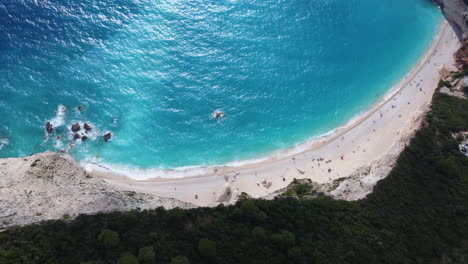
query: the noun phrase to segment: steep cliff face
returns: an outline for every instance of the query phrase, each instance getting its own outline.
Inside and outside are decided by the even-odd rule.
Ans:
[[[468,0],[433,0],[433,2],[439,5],[445,16],[459,32],[462,39],[462,44],[459,50],[454,54],[454,58],[455,64],[459,70],[463,71],[468,69]]]
[[[456,25],[461,32],[463,39],[467,39],[468,35],[468,0],[432,0],[440,6],[447,19],[451,22]]]

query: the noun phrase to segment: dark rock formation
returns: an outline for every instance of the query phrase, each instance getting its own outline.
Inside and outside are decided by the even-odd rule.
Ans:
[[[104,134],[103,139],[104,137],[104,141],[106,141],[106,142],[112,138],[112,133],[111,132],[107,132],[109,133]]]
[[[81,137],[81,140],[84,141],[88,139],[89,138],[85,135]]]
[[[74,123],[73,125],[72,123],[71,130],[73,132],[78,132],[81,128],[79,124],[80,123]]]
[[[91,131],[93,129],[92,126],[88,125],[90,124],[84,123],[84,129],[87,131]]]
[[[45,126],[47,133],[52,133],[54,131],[53,126],[50,122],[47,122],[46,124],[46,128]]]
[[[73,136],[74,139],[81,139],[81,135],[77,133],[76,132]]]
[[[463,41],[461,46],[459,50],[454,54],[454,58],[455,64],[459,70],[463,71],[463,70],[468,68],[468,40],[464,40],[466,41]]]

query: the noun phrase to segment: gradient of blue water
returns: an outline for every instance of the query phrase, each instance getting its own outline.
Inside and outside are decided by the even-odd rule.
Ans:
[[[0,157],[14,157],[51,149],[65,149],[71,140],[66,126],[76,121],[90,121],[101,133],[107,130],[114,131],[115,138],[106,144],[101,137],[76,146],[68,152],[81,160],[100,155],[99,161],[141,168],[160,167],[168,168],[192,165],[213,165],[235,160],[254,158],[278,149],[288,147],[331,130],[347,121],[371,105],[409,71],[430,44],[442,17],[436,8],[426,0],[200,0],[176,1],[118,0],[8,0],[0,3]],[[60,147],[52,136],[45,140],[44,124],[53,118],[59,104],[67,107],[64,126],[58,128],[55,135],[62,135]],[[216,108],[225,111],[226,117],[218,122],[210,117]],[[80,113],[74,109],[80,104],[87,109]]]

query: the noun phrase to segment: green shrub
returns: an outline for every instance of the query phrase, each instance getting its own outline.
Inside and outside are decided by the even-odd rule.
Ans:
[[[156,240],[157,242],[158,237],[158,233],[154,232],[150,232],[148,235],[151,241],[155,242]]]
[[[137,258],[133,255],[130,253],[124,253],[119,259],[117,263],[118,264],[139,264],[139,262]]]
[[[292,260],[296,261],[300,260],[302,256],[302,252],[301,248],[297,247],[291,247],[287,252],[288,257]]]
[[[216,255],[216,242],[212,241],[208,239],[203,238],[199,240],[198,246],[198,250],[201,255],[205,257],[212,258],[214,258]]]
[[[120,241],[119,235],[118,233],[108,229],[103,229],[100,233],[97,239],[103,247],[108,248],[110,248],[114,247],[118,245]]]
[[[257,226],[258,227],[253,228],[251,234],[253,239],[258,242],[263,242],[267,240],[267,237],[265,229],[261,227]]]
[[[291,232],[283,230],[279,233],[272,234],[271,239],[274,244],[287,248],[293,246],[295,243],[295,236]]]
[[[452,86],[451,82],[442,80],[439,80],[437,87],[437,88],[441,88],[445,86],[446,87],[451,88]]]
[[[189,261],[187,257],[183,256],[177,256],[171,259],[171,263],[169,264],[189,264]]]
[[[464,76],[468,74],[468,69],[464,69],[463,71],[459,72],[452,72],[452,77],[455,79],[457,79]]]
[[[150,263],[154,262],[155,258],[155,254],[154,249],[152,246],[148,246],[139,249],[138,258],[138,260],[142,263]]]
[[[256,206],[253,200],[247,200],[242,203],[242,204],[240,208],[241,215],[249,219],[254,220],[261,222],[265,221],[267,217],[267,215]]]

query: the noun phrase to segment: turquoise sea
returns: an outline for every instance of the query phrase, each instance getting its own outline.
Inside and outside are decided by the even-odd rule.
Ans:
[[[429,0],[162,0],[9,0],[0,2],[0,157],[16,157],[47,150],[66,151],[81,161],[92,160],[98,155],[97,161],[135,168],[171,168],[184,166],[211,165],[260,157],[278,149],[286,148],[327,132],[345,123],[379,99],[411,69],[429,46],[443,17]],[[94,127],[87,141],[74,140],[69,128],[75,122],[87,122]],[[47,135],[44,125],[49,121],[55,125],[54,133]],[[218,121],[211,116],[215,110],[222,110],[226,115]],[[107,143],[101,136],[107,131],[113,132],[113,138]],[[66,111],[57,111],[63,106]]]

